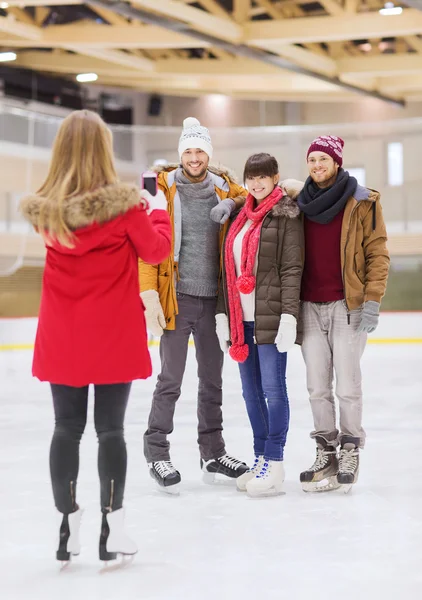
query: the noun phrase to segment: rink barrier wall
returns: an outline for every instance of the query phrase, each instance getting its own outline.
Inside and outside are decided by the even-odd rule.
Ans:
[[[409,345],[422,344],[422,338],[369,338],[367,343],[371,345]],[[23,343],[21,344],[0,344],[0,351],[11,351],[34,350],[34,343]],[[147,343],[149,347],[154,347],[159,346],[159,340],[151,340]],[[189,340],[189,346],[194,346],[194,342]]]

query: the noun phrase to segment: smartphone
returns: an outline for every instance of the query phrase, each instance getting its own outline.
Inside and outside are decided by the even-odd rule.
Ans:
[[[142,174],[142,189],[148,190],[147,191],[154,197],[157,193],[158,188],[157,185],[157,173],[151,171],[147,171]]]

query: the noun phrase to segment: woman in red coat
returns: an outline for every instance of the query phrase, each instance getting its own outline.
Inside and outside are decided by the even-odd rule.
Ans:
[[[85,110],[74,112],[63,121],[54,143],[52,159],[47,178],[37,194],[23,199],[21,205],[23,214],[43,236],[47,251],[40,310],[33,362],[33,376],[51,384],[56,423],[50,451],[50,467],[55,505],[63,515],[57,560],[68,560],[72,554],[79,554],[79,528],[81,512],[76,501],[76,487],[79,463],[79,444],[86,424],[89,383],[95,385],[95,403],[94,418],[99,444],[98,464],[101,493],[102,523],[100,541],[100,558],[107,561],[116,558],[116,553],[133,554],[138,550],[123,529],[123,501],[127,461],[126,447],[123,434],[124,418],[132,380],[150,377],[151,371],[143,306],[139,294],[137,258],[157,265],[167,257],[171,248],[171,229],[164,196],[160,193],[153,197],[131,185],[119,183],[114,166],[111,131],[97,114]]]

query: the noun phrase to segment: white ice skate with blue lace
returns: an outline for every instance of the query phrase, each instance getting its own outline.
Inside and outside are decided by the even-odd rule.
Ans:
[[[283,493],[283,485],[285,477],[284,465],[283,461],[264,460],[264,462],[260,471],[255,477],[247,482],[246,489],[248,496],[256,498],[258,497],[275,496]]]
[[[238,491],[245,492],[247,483],[260,473],[264,463],[264,458],[261,454],[261,456],[255,457],[254,463],[251,469],[250,469],[236,479],[236,484]]]

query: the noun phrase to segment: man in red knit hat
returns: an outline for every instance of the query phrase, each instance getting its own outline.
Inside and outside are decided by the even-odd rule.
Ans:
[[[317,445],[315,462],[309,469],[301,473],[300,480],[305,491],[324,491],[344,486],[345,492],[357,481],[359,466],[359,449],[364,447],[366,433],[362,427],[362,394],[360,361],[366,344],[367,334],[373,332],[378,325],[380,302],[385,292],[389,267],[389,256],[386,244],[387,236],[378,192],[363,187],[342,168],[344,141],[339,137],[327,135],[314,139],[307,152],[308,176],[297,203],[304,214],[305,246],[306,252],[301,294],[304,335],[302,350],[307,370],[307,383],[314,422],[314,430],[311,434]],[[339,403],[340,423],[337,429],[333,384],[334,371],[336,378],[336,394]]]

